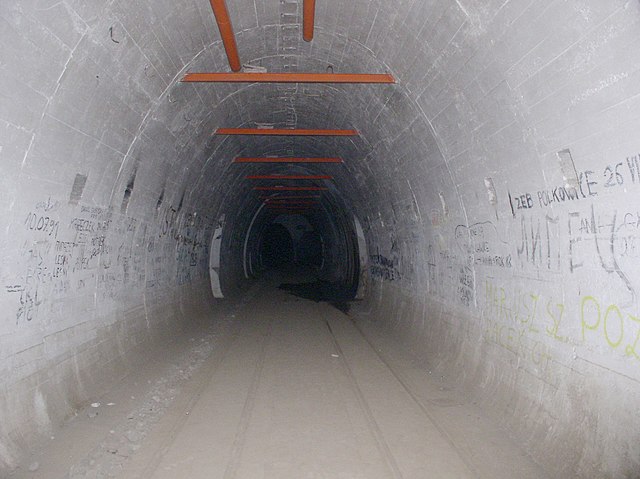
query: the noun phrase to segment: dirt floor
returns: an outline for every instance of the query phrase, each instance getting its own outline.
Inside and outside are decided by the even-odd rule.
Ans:
[[[547,476],[513,442],[454,391],[407,355],[403,348],[372,325],[327,303],[308,300],[277,288],[280,278],[272,278],[253,288],[246,298],[210,327],[175,338],[171,345],[143,361],[135,372],[68,422],[15,473],[11,478],[167,478],[281,479],[472,478],[542,478]]]

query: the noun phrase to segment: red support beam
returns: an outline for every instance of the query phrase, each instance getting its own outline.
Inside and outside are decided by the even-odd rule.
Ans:
[[[318,204],[304,204],[300,205],[296,204],[274,204],[268,203],[264,205],[268,208],[293,209],[301,209],[314,208],[318,206]]]
[[[284,186],[260,186],[252,188],[255,191],[326,191],[330,188],[324,187],[320,187],[310,186],[304,187],[288,186],[290,187]]]
[[[280,196],[275,195],[271,196],[262,196],[258,197],[266,201],[283,200],[287,200],[294,199],[292,200],[307,199],[319,199],[322,197],[319,195],[311,195],[289,196]]]
[[[272,211],[272,213],[276,213],[279,215],[304,215],[309,212],[307,211]]]
[[[265,206],[272,208],[308,208],[318,206],[318,203],[303,204],[293,203],[285,203],[281,204],[275,203],[265,203]]]
[[[311,206],[279,206],[281,207],[275,206],[267,206],[268,209],[273,210],[304,210],[315,209],[315,207]]]
[[[391,84],[395,83],[394,77],[389,74],[366,74],[334,73],[264,73],[242,72],[235,73],[215,72],[210,73],[188,73],[183,77],[182,82],[211,82],[240,83],[314,83],[381,84]]]
[[[249,135],[272,136],[358,136],[358,131],[351,129],[278,129],[256,128],[218,128],[215,133],[217,135]]]
[[[280,205],[301,204],[319,204],[319,201],[315,200],[265,200],[264,203],[270,205]]]
[[[332,180],[334,176],[328,175],[283,175],[271,174],[269,175],[250,175],[246,176],[246,179],[251,180]]]
[[[228,59],[230,67],[233,72],[239,72],[241,69],[241,65],[239,57],[233,29],[226,5],[225,0],[210,0],[210,3],[213,10],[220,33]]]
[[[303,38],[306,42],[310,42],[313,38],[314,33],[315,11],[315,0],[304,0],[303,7]]]
[[[268,207],[290,208],[294,208],[299,207],[306,208],[315,207],[319,206],[319,203],[315,203],[313,202],[309,203],[301,202],[293,202],[291,203],[266,203],[264,204]]]
[[[318,158],[296,157],[286,158],[288,157],[239,157],[234,159],[233,163],[343,163],[343,160],[339,158]]]
[[[314,210],[302,209],[281,209],[283,210],[277,209],[269,209],[266,211],[268,211],[272,213],[281,213],[294,212],[298,214],[302,214],[310,212]]]

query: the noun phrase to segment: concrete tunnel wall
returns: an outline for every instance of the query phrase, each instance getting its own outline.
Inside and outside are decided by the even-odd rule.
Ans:
[[[524,449],[559,477],[636,477],[640,468],[640,337],[639,302],[640,96],[640,4],[636,1],[614,0],[426,0],[318,1],[315,40],[302,42],[300,3],[294,0],[229,0],[242,62],[276,71],[391,72],[397,85],[214,85],[178,83],[184,72],[229,70],[208,1],[85,2],[74,0],[5,0],[0,11],[0,169],[2,283],[0,341],[0,466],[5,471],[14,467],[27,447],[133,366],[130,351],[158,340],[193,317],[215,314],[217,306],[209,290],[208,247],[218,219],[226,217],[223,287],[232,290],[243,287],[242,260],[235,249],[259,204],[244,176],[265,168],[229,165],[234,156],[277,154],[343,156],[345,165],[313,169],[335,175],[330,194],[362,222],[369,252],[369,292],[357,310],[382,323],[429,363],[431,370],[455,381],[520,441]],[[214,137],[214,128],[252,126],[258,123],[304,128],[356,128],[361,135],[354,139],[279,139]]]

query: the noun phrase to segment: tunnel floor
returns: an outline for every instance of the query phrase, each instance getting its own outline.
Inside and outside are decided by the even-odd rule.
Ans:
[[[14,477],[47,478],[57,477],[184,478],[344,478],[406,478],[545,477],[544,473],[511,441],[439,379],[422,380],[425,372],[385,335],[374,328],[365,332],[355,319],[327,303],[302,299],[277,288],[284,278],[272,275],[254,288],[214,329],[203,329],[198,337],[191,330],[153,358],[142,361],[141,367],[54,434],[50,443],[36,452]],[[308,278],[297,277],[293,281],[305,282]]]

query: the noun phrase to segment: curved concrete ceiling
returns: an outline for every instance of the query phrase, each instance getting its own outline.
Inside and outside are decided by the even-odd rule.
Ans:
[[[371,278],[380,298],[368,298],[380,315],[398,313],[396,331],[443,368],[467,373],[463,382],[495,412],[516,411],[503,423],[526,436],[528,413],[537,419],[527,443],[530,453],[548,457],[551,470],[588,475],[599,467],[618,478],[628,464],[615,464],[613,448],[638,453],[627,425],[639,423],[628,407],[640,398],[635,315],[640,274],[634,266],[636,233],[626,235],[626,257],[620,253],[618,238],[599,238],[611,250],[604,254],[590,234],[631,225],[640,174],[637,152],[640,5],[633,1],[409,0],[318,0],[314,41],[302,41],[302,4],[296,0],[228,0],[242,64],[277,72],[392,73],[395,85],[195,84],[179,82],[186,72],[228,71],[229,67],[209,3],[200,0],[152,1],[7,0],[0,10],[2,49],[0,56],[0,117],[3,283],[6,287],[0,301],[10,318],[0,331],[3,369],[10,370],[14,361],[27,366],[7,374],[12,404],[33,404],[33,390],[46,389],[50,404],[44,422],[60,419],[72,402],[55,386],[42,387],[35,377],[49,367],[68,385],[73,374],[61,357],[85,361],[79,351],[97,336],[112,348],[118,334],[107,329],[130,317],[127,334],[138,338],[150,333],[149,317],[194,309],[208,291],[208,249],[214,227],[223,215],[232,232],[223,252],[233,266],[223,279],[230,289],[243,282],[238,249],[261,202],[246,175],[291,172],[331,174],[335,180],[314,182],[330,188],[324,206],[352,213],[362,222],[373,265],[393,272]],[[213,135],[218,127],[253,127],[266,124],[281,128],[346,128],[359,130],[359,137],[241,137]],[[24,438],[38,434],[32,406],[24,405],[0,430],[9,445],[0,447],[0,460],[11,467]],[[340,156],[344,164],[264,165],[231,163],[236,156]],[[598,420],[597,441],[567,441],[588,435],[580,415],[618,409],[609,422]],[[603,336],[600,319],[612,304],[621,315],[620,341]],[[539,298],[546,324],[524,330],[520,327],[536,315],[528,298]],[[60,346],[39,354],[31,350],[45,338],[56,337]],[[564,310],[570,324],[564,333],[558,327]],[[596,323],[584,316],[593,309],[599,311]],[[576,399],[583,385],[593,397]],[[611,450],[599,450],[602,442],[611,441]],[[481,384],[497,394],[483,394]],[[532,379],[518,378],[524,369]]]

